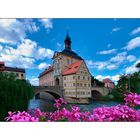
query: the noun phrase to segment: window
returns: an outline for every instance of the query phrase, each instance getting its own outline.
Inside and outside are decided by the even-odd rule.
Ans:
[[[90,80],[90,77],[88,75],[88,80]]]
[[[78,80],[80,80],[80,76],[78,76]]]
[[[17,78],[19,75],[17,72],[16,74]]]
[[[64,84],[64,87],[66,87],[66,84]]]
[[[75,79],[75,76],[73,76],[73,79]]]
[[[23,74],[20,75],[23,77]]]
[[[66,80],[66,77],[64,77],[64,80]]]
[[[79,83],[77,83],[77,86],[79,86]]]
[[[70,64],[70,60],[68,58],[67,60],[67,64],[69,65]]]
[[[86,87],[86,84],[84,84],[84,87]]]
[[[90,88],[90,84],[88,84],[89,86]]]
[[[83,76],[83,80],[85,80],[85,76]]]
[[[82,83],[80,83],[80,86],[82,86]]]
[[[75,86],[75,83],[73,83],[73,86]]]

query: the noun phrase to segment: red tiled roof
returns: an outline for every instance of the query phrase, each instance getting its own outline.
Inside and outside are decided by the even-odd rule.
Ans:
[[[19,72],[25,73],[25,69],[21,68],[8,67],[4,67],[6,68],[4,70],[8,71]]]
[[[4,62],[0,62],[0,64],[4,64]]]
[[[76,73],[79,69],[81,65],[83,62],[82,60],[80,60],[76,61],[77,62],[70,64],[72,65],[67,66],[69,67],[67,68],[63,71],[62,75],[67,75]]]
[[[41,77],[46,74],[47,74],[52,71],[53,71],[53,66],[50,66],[43,71],[45,72],[43,72],[38,76]]]
[[[22,68],[12,67],[5,66],[5,63],[4,62],[0,62],[1,68],[0,66],[0,71],[6,71],[19,72],[25,73],[25,69]]]

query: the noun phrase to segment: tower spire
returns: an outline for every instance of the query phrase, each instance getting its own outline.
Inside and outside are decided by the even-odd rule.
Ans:
[[[65,41],[65,48],[66,50],[70,50],[71,52],[71,41],[70,37],[68,33],[68,27],[67,29],[67,33],[64,43]]]

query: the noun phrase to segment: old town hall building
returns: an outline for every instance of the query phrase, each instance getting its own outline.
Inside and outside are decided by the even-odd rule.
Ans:
[[[72,103],[88,103],[91,96],[91,75],[87,67],[85,62],[82,57],[81,57],[72,50],[71,45],[71,40],[67,30],[67,34],[64,42],[65,44],[65,49],[61,52],[55,52],[53,58],[53,64],[47,68],[46,68],[44,72],[42,72],[39,76],[39,85],[42,86],[59,86],[63,88],[64,90],[64,94],[63,92],[66,101]]]

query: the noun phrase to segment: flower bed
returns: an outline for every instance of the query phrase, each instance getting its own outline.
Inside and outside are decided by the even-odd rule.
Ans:
[[[22,111],[24,112],[11,112],[7,113],[10,115],[7,117],[6,116],[6,121],[19,122],[37,122],[41,121],[52,122],[62,121],[73,122],[139,122],[140,120],[140,110],[135,110],[134,107],[137,107],[135,106],[140,105],[140,95],[139,95],[135,93],[129,93],[131,94],[127,94],[124,99],[126,103],[124,104],[126,105],[120,105],[109,107],[104,106],[102,107],[96,108],[91,112],[82,112],[79,107],[75,106],[72,106],[70,110],[69,110],[64,107],[67,103],[61,98],[57,100],[55,100],[54,106],[56,107],[56,111],[52,112],[43,112],[39,109],[33,110],[29,110],[28,112]]]

